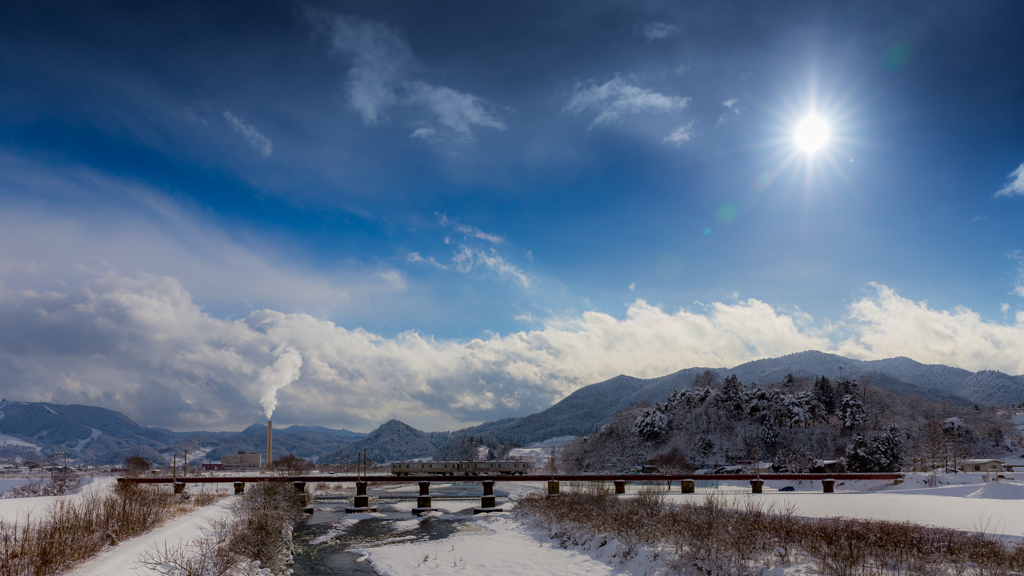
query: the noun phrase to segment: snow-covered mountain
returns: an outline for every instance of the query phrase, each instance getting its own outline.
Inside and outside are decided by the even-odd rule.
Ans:
[[[159,464],[166,463],[171,454],[189,451],[189,459],[219,460],[220,455],[234,453],[240,450],[263,452],[266,446],[266,425],[255,424],[240,432],[175,432],[167,429],[141,426],[122,413],[98,407],[35,402],[12,402],[3,400],[0,406],[0,455],[21,457],[27,459],[46,459],[51,452],[67,452],[69,457],[80,461],[101,464],[121,464],[128,456],[139,455]],[[293,453],[304,458],[313,459],[360,438],[365,434],[314,426],[294,426],[275,429],[275,454]]]
[[[432,455],[443,445],[452,439],[452,434],[447,432],[423,432],[397,420],[390,420],[362,438],[344,446],[339,449],[321,456],[318,461],[323,464],[346,463],[357,462],[357,454],[365,450],[369,460],[379,462],[388,462],[428,456]]]
[[[862,361],[816,351],[808,351],[780,357],[753,361],[731,368],[713,368],[720,380],[734,373],[744,383],[770,384],[783,381],[789,373],[798,378],[812,378],[823,375],[831,379],[853,378],[901,396],[915,394],[931,400],[946,399],[958,404],[1004,405],[1024,400],[1024,376],[1012,376],[992,371],[974,372],[942,365],[925,365],[903,357],[873,361]],[[690,387],[695,377],[709,368],[689,368],[663,377],[643,379],[623,375],[581,388],[546,410],[529,416],[485,423],[455,433],[479,436],[491,436],[500,441],[510,440],[526,444],[557,436],[590,434],[609,422],[615,413],[645,401],[656,402],[664,399],[674,390]]]

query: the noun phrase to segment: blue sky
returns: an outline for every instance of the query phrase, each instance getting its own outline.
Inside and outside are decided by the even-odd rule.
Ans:
[[[1024,82],[1019,3],[752,2],[424,3],[189,3],[157,5],[40,2],[0,8],[0,322],[0,375],[8,397],[100,404],[153,424],[175,427],[244,425],[279,406],[283,420],[367,429],[392,416],[433,430],[536,411],[584,384],[622,373],[651,377],[694,365],[723,366],[812,347],[862,357],[910,356],[918,360],[1021,373],[1024,347],[1024,233]],[[828,121],[832,137],[812,155],[794,145],[796,123],[814,112]],[[338,407],[347,397],[381,395],[364,411]]]

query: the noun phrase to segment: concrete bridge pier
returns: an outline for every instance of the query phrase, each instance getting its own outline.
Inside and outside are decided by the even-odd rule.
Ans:
[[[614,493],[617,495],[621,494],[625,494],[626,490],[626,480],[614,480]]]
[[[559,495],[559,481],[553,480],[549,480],[547,483],[547,492],[548,496],[555,495]]]
[[[834,493],[835,479],[826,479],[822,481],[823,493]]]
[[[682,479],[681,482],[681,493],[686,494],[691,494],[695,493],[695,481],[691,479]]]
[[[349,508],[346,508],[346,513],[375,512],[377,508],[369,505],[369,498],[367,492],[368,481],[356,481],[356,488],[357,492],[353,500],[353,507]]]
[[[293,485],[296,495],[296,500],[299,506],[302,507],[305,513],[313,513],[313,508],[309,504],[309,495],[307,494],[305,489],[306,483],[302,481],[295,481]]]
[[[417,507],[412,510],[412,513],[417,516],[425,512],[432,511],[437,511],[437,509],[432,507],[432,500],[429,491],[430,481],[419,481],[419,495],[417,499]]]
[[[751,489],[753,494],[761,494],[762,492],[764,481],[757,479],[759,480],[750,480]]]
[[[483,490],[483,494],[481,498],[481,506],[474,509],[474,514],[496,512],[502,512],[501,508],[496,507],[496,498],[493,493],[494,480],[486,480],[482,482]]]
[[[244,493],[245,483],[243,482],[235,482],[233,483],[234,489],[234,494],[236,495],[240,495]]]

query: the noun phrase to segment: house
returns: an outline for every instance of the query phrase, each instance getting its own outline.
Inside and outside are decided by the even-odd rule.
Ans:
[[[207,471],[220,471],[224,470],[224,463],[202,463],[202,470]]]
[[[966,459],[962,461],[961,470],[966,473],[982,473],[999,474],[1003,472],[1003,461],[994,459]]]

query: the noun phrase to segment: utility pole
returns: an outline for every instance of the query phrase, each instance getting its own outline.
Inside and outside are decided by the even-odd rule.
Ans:
[[[176,484],[176,458],[177,458],[176,454],[177,453],[173,454],[172,467],[172,479]]]
[[[187,450],[184,451],[183,473],[183,479],[187,477],[187,468],[188,464],[187,457]]]

